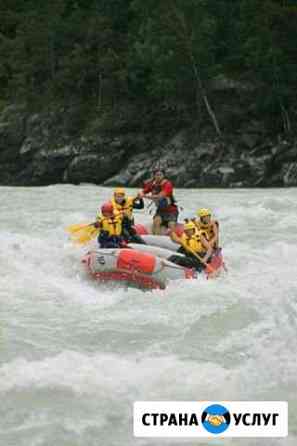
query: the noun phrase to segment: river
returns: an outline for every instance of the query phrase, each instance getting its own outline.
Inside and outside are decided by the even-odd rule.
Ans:
[[[220,222],[222,247],[229,273],[215,280],[173,282],[166,290],[149,292],[101,287],[87,278],[81,268],[80,259],[87,248],[72,246],[63,228],[70,224],[94,220],[97,207],[112,193],[109,189],[86,184],[81,186],[63,185],[35,188],[0,187],[0,220],[0,296],[1,300],[0,337],[0,446],[146,446],[216,444],[243,446],[292,446],[297,444],[297,354],[296,342],[297,322],[297,189],[203,190],[178,190],[176,196],[184,209],[180,219],[192,216],[198,207],[210,207]],[[133,438],[131,405],[137,400],[289,400],[289,437],[282,439],[169,440]],[[135,219],[140,222],[148,222],[152,218],[147,211],[138,211]]]

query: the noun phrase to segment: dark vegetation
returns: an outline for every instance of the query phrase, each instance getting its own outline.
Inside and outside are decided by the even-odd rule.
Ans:
[[[292,133],[296,122],[297,66],[297,2],[291,0],[30,0],[1,0],[0,13],[0,108],[10,103],[21,103],[31,112],[44,109],[55,103],[66,109],[74,132],[100,120],[107,128],[125,125],[130,127],[142,125],[152,129],[160,124],[182,126],[188,123],[208,121],[218,137],[228,130],[228,123],[223,122],[216,109],[216,98],[212,87],[215,80],[220,78],[240,84],[241,95],[253,95],[253,105],[247,113],[267,116],[268,124],[279,132]],[[241,98],[235,97],[235,105]]]

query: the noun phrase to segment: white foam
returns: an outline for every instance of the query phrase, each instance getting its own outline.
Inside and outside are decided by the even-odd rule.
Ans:
[[[296,379],[297,370],[295,342],[297,321],[297,293],[296,190],[179,190],[176,195],[184,210],[180,216],[192,216],[200,206],[211,207],[220,221],[222,243],[229,273],[216,280],[181,281],[170,284],[166,290],[144,293],[138,290],[111,289],[99,286],[84,275],[80,261],[88,247],[73,247],[63,229],[70,224],[93,221],[100,203],[110,196],[111,190],[90,185],[76,186],[65,185],[42,188],[2,188],[0,232],[0,277],[2,364],[0,368],[0,391],[3,401],[14,401],[11,405],[15,418],[25,413],[23,427],[27,444],[63,444],[64,440],[56,441],[56,398],[64,392],[72,394],[73,415],[63,415],[63,429],[72,432],[72,443],[82,446],[93,436],[103,435],[104,444],[131,446],[131,406],[134,399],[270,399],[288,399],[291,405],[297,392]],[[9,427],[8,411],[3,413],[0,425],[1,441],[9,438],[10,444],[19,444],[17,426]],[[280,445],[292,446],[296,440],[294,411],[290,411],[290,424],[293,435],[279,443],[262,442],[264,446]],[[42,414],[42,418],[35,418],[31,411],[20,407],[25,394]],[[115,414],[129,424],[117,429],[107,414]],[[94,401],[102,400],[100,421],[96,420]],[[136,218],[140,221],[150,222],[152,217],[140,211]],[[51,397],[45,396],[41,403],[36,396],[50,391]],[[82,403],[86,409],[86,417],[78,415]],[[256,445],[253,441],[239,441],[235,444]],[[138,441],[147,446],[155,443]]]

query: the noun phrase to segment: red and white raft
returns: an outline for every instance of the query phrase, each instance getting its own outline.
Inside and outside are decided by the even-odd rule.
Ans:
[[[221,248],[218,248],[212,256],[207,268],[206,274],[208,279],[218,277],[222,271],[228,272],[227,271],[227,269],[223,259],[222,250]]]
[[[144,289],[165,289],[168,281],[182,279],[191,279],[197,277],[197,273],[191,269],[185,268],[177,265],[150,253],[131,249],[99,249],[89,252],[83,257],[82,261],[87,271],[93,278],[102,282],[107,282],[122,283]]]

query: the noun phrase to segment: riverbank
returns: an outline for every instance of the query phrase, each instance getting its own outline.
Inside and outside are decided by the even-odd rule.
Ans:
[[[195,110],[191,115],[175,104],[172,108],[153,110],[129,104],[123,104],[115,110],[106,108],[102,111],[75,104],[67,106],[50,105],[45,109],[33,112],[20,105],[9,105],[0,112],[0,184],[18,186],[44,185],[60,183],[78,184],[85,182],[110,186],[116,185],[139,186],[150,174],[151,168],[157,165],[166,168],[168,175],[178,187],[284,187],[297,186],[297,148],[295,136],[283,132],[280,121],[273,121],[273,115],[260,115],[250,98],[257,94],[255,88],[243,85],[229,85],[213,89],[211,98],[222,133],[218,135],[205,111],[198,118]]]

